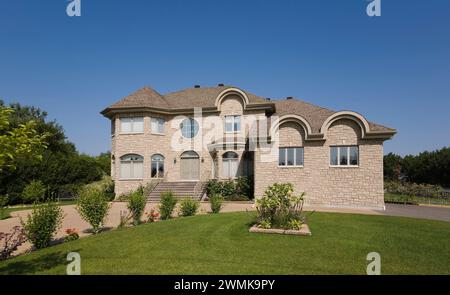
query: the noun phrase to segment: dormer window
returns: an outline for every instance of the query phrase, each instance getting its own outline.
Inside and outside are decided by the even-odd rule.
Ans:
[[[241,116],[235,115],[231,116],[225,116],[225,132],[227,133],[231,133],[240,132],[241,130]]]

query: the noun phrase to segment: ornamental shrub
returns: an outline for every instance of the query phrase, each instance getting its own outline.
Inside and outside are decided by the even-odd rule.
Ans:
[[[263,197],[256,201],[257,215],[257,225],[263,228],[272,227],[270,228],[293,229],[299,229],[304,222],[306,222],[306,217],[303,213],[303,205],[305,193],[298,195],[294,195],[293,185],[290,183],[275,183],[266,190]]]
[[[141,191],[137,190],[130,195],[128,199],[128,204],[127,206],[130,211],[134,226],[135,225],[137,225],[141,223],[141,219],[146,205],[147,200],[146,198]]]
[[[81,191],[76,207],[82,219],[88,222],[92,227],[93,234],[97,234],[100,230],[104,223],[110,206],[103,190],[96,188],[86,188]]]
[[[12,232],[8,233],[0,232],[0,261],[8,259],[17,248],[24,243],[27,239],[24,230],[19,226],[14,226],[11,231]]]
[[[219,213],[222,207],[223,203],[223,197],[219,195],[212,195],[214,196],[210,197],[210,204],[212,213]]]
[[[170,219],[174,209],[177,203],[177,199],[174,196],[174,195],[172,191],[169,191],[161,193],[161,199],[159,208],[160,216],[162,220]]]
[[[53,203],[48,203],[37,206],[33,209],[32,213],[28,215],[28,219],[25,223],[22,219],[21,223],[24,230],[26,236],[30,241],[36,249],[44,248],[49,246],[51,242],[54,235],[61,226],[63,217],[63,212],[60,207]]]
[[[191,216],[195,215],[199,207],[199,202],[194,200],[191,198],[185,198],[181,201],[180,206],[180,216],[185,216],[183,217]]]
[[[240,177],[233,180],[229,180],[219,181],[215,179],[209,180],[206,184],[205,188],[208,196],[221,195],[225,200],[230,201],[245,201],[253,198],[253,177]]]

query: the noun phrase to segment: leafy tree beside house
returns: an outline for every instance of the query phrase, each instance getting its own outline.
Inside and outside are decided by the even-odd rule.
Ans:
[[[13,129],[19,128],[30,121],[34,122],[35,135],[41,137],[45,136],[46,149],[44,149],[38,157],[16,157],[14,164],[15,169],[3,170],[0,174],[0,195],[8,195],[9,204],[23,203],[22,194],[25,187],[30,184],[32,180],[41,181],[46,188],[46,196],[53,196],[71,194],[75,194],[82,185],[101,179],[103,175],[111,173],[105,158],[110,156],[106,153],[98,157],[93,157],[81,154],[77,151],[73,143],[68,141],[61,126],[54,121],[48,121],[46,112],[34,107],[27,106],[23,106],[17,103],[11,104],[7,108],[4,104],[0,99],[0,107],[3,109],[10,109],[13,111],[8,111],[9,115],[9,121],[8,128]]]
[[[36,128],[36,122],[32,120],[28,120],[17,125],[11,124],[11,116],[14,112],[13,109],[5,107],[0,103],[0,172],[2,173],[8,170],[15,170],[18,160],[41,160],[43,152],[47,146],[46,137],[49,135],[46,133],[39,133]]]

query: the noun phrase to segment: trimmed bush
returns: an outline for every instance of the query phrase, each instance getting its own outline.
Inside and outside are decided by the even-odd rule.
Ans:
[[[209,199],[212,213],[219,213],[222,207],[223,203],[223,197],[219,195],[214,195]]]
[[[199,207],[199,202],[194,200],[191,198],[186,198],[182,200],[180,204],[180,216],[184,216],[185,217],[189,216],[193,216],[196,214]]]
[[[300,229],[301,225],[306,222],[306,216],[302,213],[305,192],[299,195],[294,195],[293,185],[290,183],[275,183],[265,191],[263,198],[256,200],[257,216],[257,223],[259,227],[266,228],[293,229]]]
[[[27,185],[25,187],[22,193],[22,196],[24,203],[36,203],[44,200],[45,198],[46,188],[42,182],[38,180],[38,181],[33,180]]]
[[[160,216],[162,220],[170,219],[174,209],[177,203],[177,199],[174,196],[173,192],[170,191],[161,193],[161,199],[159,208]]]
[[[133,220],[133,225],[137,225],[141,223],[142,214],[143,215],[147,200],[145,196],[143,195],[141,191],[137,190],[130,195],[128,199],[128,204],[127,206],[131,213],[131,216]]]
[[[41,205],[34,208],[30,216],[30,213],[26,222],[21,219],[21,223],[24,230],[26,236],[30,241],[36,249],[44,248],[49,246],[51,242],[54,235],[61,226],[62,223],[63,213],[62,209],[54,203],[49,203]]]
[[[230,201],[245,201],[249,200],[253,198],[253,177],[240,177],[234,180],[229,180],[219,181],[215,179],[209,180],[206,184],[206,192],[208,196],[221,195],[225,200]]]
[[[96,188],[86,188],[81,191],[76,207],[82,219],[88,222],[92,226],[92,230],[94,234],[98,233],[103,225],[107,214],[110,207],[107,199],[103,190]]]

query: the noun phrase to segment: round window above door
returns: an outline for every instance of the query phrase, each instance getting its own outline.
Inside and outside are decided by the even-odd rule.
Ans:
[[[184,138],[192,138],[196,136],[198,132],[199,128],[199,126],[196,120],[192,118],[185,118],[180,125],[181,132]]]

